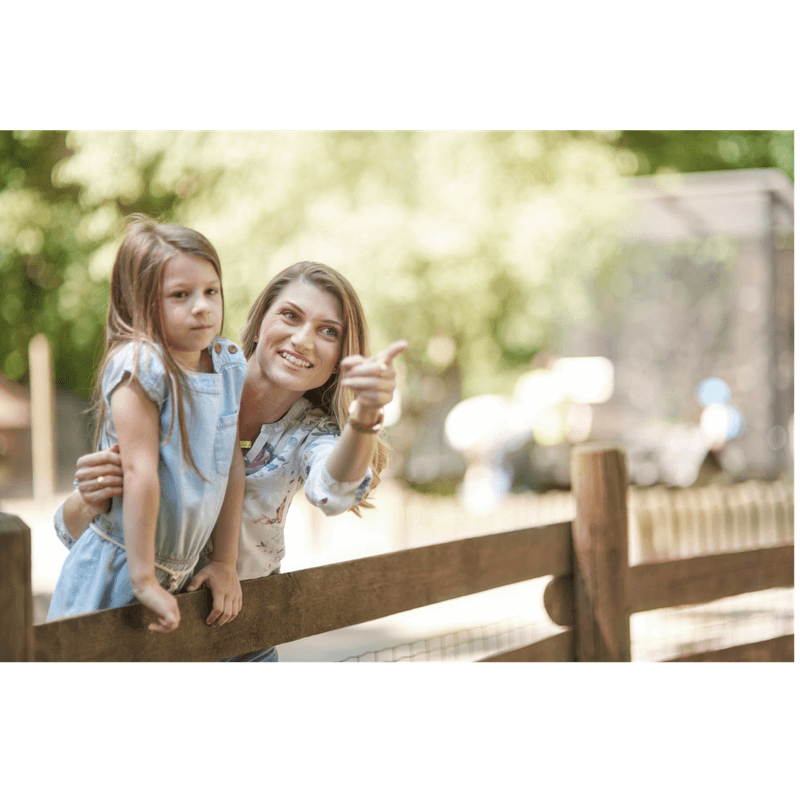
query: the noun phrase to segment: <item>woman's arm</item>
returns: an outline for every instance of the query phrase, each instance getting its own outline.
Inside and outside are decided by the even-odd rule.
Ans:
[[[375,433],[368,431],[382,419],[384,406],[391,401],[396,385],[396,372],[392,362],[397,356],[408,348],[408,343],[402,340],[392,344],[380,353],[368,359],[358,355],[351,355],[340,362],[342,386],[352,388],[356,399],[351,409],[351,415],[336,445],[328,457],[325,465],[334,481],[351,482],[359,480],[365,476],[373,456],[376,438]]]
[[[129,574],[134,593],[138,600],[158,615],[158,621],[149,625],[149,629],[158,632],[167,632],[177,627],[180,617],[176,599],[158,583],[155,573],[155,535],[160,499],[160,488],[158,474],[159,446],[159,414],[157,405],[149,398],[137,380],[132,378],[116,388],[111,396],[110,405],[120,447],[121,464],[125,478],[125,492],[123,500],[123,527]]]
[[[357,431],[348,423],[344,429],[335,446],[328,457],[326,464],[329,473],[335,481],[348,483],[358,481],[365,476],[374,454],[376,439],[375,435]],[[366,418],[368,413],[357,413],[356,418]]]
[[[72,538],[77,540],[95,517],[108,511],[112,497],[123,493],[123,474],[118,444],[113,448],[85,455],[78,459],[75,477],[78,489],[66,498],[63,508],[63,517],[65,528]]]

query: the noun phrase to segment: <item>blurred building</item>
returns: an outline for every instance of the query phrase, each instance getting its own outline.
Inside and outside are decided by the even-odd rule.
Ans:
[[[644,484],[664,480],[665,459],[689,464],[706,445],[697,436],[702,409],[697,388],[709,378],[718,378],[730,387],[730,403],[744,422],[722,449],[721,462],[729,471],[750,477],[772,478],[792,468],[793,386],[793,186],[782,171],[769,169],[658,176],[635,180],[636,213],[630,220],[625,244],[620,247],[618,281],[596,290],[597,322],[565,331],[562,354],[606,356],[615,364],[616,392],[607,404],[596,408],[591,438],[614,438],[629,447],[632,478],[639,469]]]

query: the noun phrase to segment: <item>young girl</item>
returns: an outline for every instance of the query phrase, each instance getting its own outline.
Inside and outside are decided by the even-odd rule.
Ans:
[[[236,572],[245,468],[237,443],[237,418],[246,362],[238,347],[218,336],[224,319],[220,260],[214,248],[201,234],[181,226],[158,224],[142,215],[134,215],[114,263],[105,350],[95,389],[98,415],[95,447],[105,449],[119,444],[125,485],[125,497],[115,497],[108,512],[95,516],[65,560],[49,609],[47,620],[140,602],[156,613],[158,621],[148,626],[151,631],[166,632],[177,627],[180,617],[174,594],[189,581],[200,554],[211,538],[214,559],[195,576],[192,589],[207,581],[215,598],[207,624],[221,625],[235,617],[241,606],[241,590]]]

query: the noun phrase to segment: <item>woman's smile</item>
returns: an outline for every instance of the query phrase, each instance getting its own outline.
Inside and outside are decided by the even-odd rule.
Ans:
[[[312,368],[313,365],[306,359],[298,355],[282,349],[279,354],[282,358],[291,364],[305,369]]]

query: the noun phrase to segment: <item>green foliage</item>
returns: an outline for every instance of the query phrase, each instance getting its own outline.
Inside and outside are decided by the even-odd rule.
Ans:
[[[0,300],[0,371],[16,381],[27,375],[27,350],[30,339],[38,332],[44,332],[55,345],[54,360],[58,384],[80,391],[91,385],[93,351],[101,321],[90,301],[98,287],[83,275],[75,282],[87,251],[77,237],[81,216],[77,186],[54,187],[50,177],[56,164],[69,155],[65,132],[22,132],[0,131],[0,274],[3,290]]]
[[[107,310],[108,280],[126,214],[137,211],[197,228],[211,238],[223,258],[227,334],[235,339],[251,302],[272,274],[297,260],[318,260],[340,269],[356,286],[371,322],[374,351],[399,337],[408,338],[413,346],[403,361],[418,382],[428,377],[461,381],[464,395],[508,391],[539,349],[557,348],[562,329],[597,316],[587,294],[595,284],[625,288],[617,257],[618,222],[628,207],[624,176],[672,169],[685,171],[777,166],[793,177],[793,141],[791,132],[752,131],[496,132],[6,132],[0,133],[0,370],[16,381],[27,378],[27,344],[34,333],[44,331],[53,342],[58,383],[86,396],[92,382]],[[409,392],[411,403],[424,403],[423,392]]]
[[[696,172],[733,169],[780,168],[793,181],[794,169],[793,152],[794,136],[793,131],[700,131],[621,131],[616,145],[632,152],[637,157],[636,174],[645,175],[666,169],[682,172]]]

